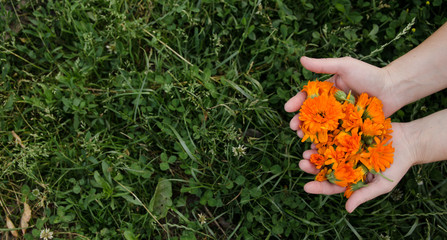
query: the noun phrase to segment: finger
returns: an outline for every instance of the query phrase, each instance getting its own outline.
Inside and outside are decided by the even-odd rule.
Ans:
[[[301,122],[299,119],[299,114],[296,115],[291,119],[290,124],[289,123],[291,129],[295,131],[299,129],[299,124],[300,126]]]
[[[339,89],[346,93],[347,93],[351,90],[342,79],[339,74],[335,74],[327,80],[325,80],[334,83],[334,86]]]
[[[350,213],[351,213],[359,206],[364,203],[377,197],[390,191],[386,184],[384,182],[380,181],[374,181],[370,183],[367,186],[354,191],[346,203],[346,210]]]
[[[316,150],[312,149],[311,150],[307,150],[303,152],[303,158],[306,159],[310,159],[311,155],[315,154],[319,154],[318,153]]]
[[[365,182],[368,183],[372,182],[374,179],[374,175],[372,173],[368,173],[366,176]]]
[[[304,132],[303,131],[299,129],[298,131],[297,129],[297,133],[298,137],[303,138],[304,136]]]
[[[330,195],[339,193],[344,192],[346,188],[330,183],[327,181],[320,182],[316,181],[312,181],[305,184],[304,189],[307,193],[315,194],[319,194]]]
[[[302,92],[300,92],[287,101],[284,107],[285,111],[290,112],[294,112],[298,111],[305,100],[307,96],[306,93]]]
[[[322,59],[311,58],[303,56],[300,60],[301,63],[306,69],[316,73],[318,73],[335,74],[340,72],[343,62],[343,58],[320,58]]]
[[[316,144],[314,143],[311,144],[311,149],[317,150],[316,149]]]
[[[316,168],[314,164],[313,164],[308,160],[304,159],[299,162],[299,167],[305,172],[310,174],[314,174],[314,175],[318,174],[320,170]]]

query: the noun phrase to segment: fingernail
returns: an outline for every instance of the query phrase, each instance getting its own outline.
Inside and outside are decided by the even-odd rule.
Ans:
[[[350,214],[351,213],[357,208],[355,207],[351,208],[353,209],[348,209],[347,207],[347,210]]]

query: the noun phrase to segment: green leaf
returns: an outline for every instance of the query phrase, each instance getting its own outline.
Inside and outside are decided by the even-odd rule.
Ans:
[[[250,190],[250,195],[255,198],[257,198],[261,196],[262,194],[262,190],[260,189],[261,188],[255,187],[251,189]]]
[[[102,164],[102,167],[103,173],[107,181],[111,184],[112,184],[112,180],[110,171],[111,169],[107,162],[106,161],[102,161],[101,166]]]
[[[166,162],[168,159],[167,155],[164,151],[160,156],[161,161]]]
[[[128,240],[136,240],[138,239],[133,232],[132,232],[128,230],[126,230],[123,235],[124,235],[125,239]]]
[[[101,187],[105,190],[110,190],[111,188],[110,184],[102,177],[100,175],[98,171],[95,171],[94,174],[94,178],[97,183],[100,184]]]
[[[121,197],[128,201],[128,202],[139,206],[143,206],[143,204],[139,201],[133,197],[129,195],[122,195]]]
[[[375,42],[377,42],[377,38],[376,34],[377,34],[379,30],[379,26],[377,24],[373,24],[373,28],[369,33],[368,35],[370,39],[374,41]]]
[[[79,184],[77,184],[73,187],[73,191],[75,194],[79,194],[81,192],[81,188]]]
[[[234,182],[239,185],[243,185],[244,184],[246,179],[245,178],[244,176],[240,175],[235,179],[235,180]]]
[[[433,6],[435,6],[436,7],[441,6],[442,2],[442,0],[434,0],[433,2]]]
[[[276,224],[278,225],[275,225],[272,229],[272,233],[278,235],[283,233],[284,231],[284,229],[282,225]]]
[[[347,12],[346,11],[344,5],[339,3],[336,3],[334,6],[337,10],[343,13]]]
[[[168,160],[166,161],[169,163],[174,163],[177,159],[177,157],[175,156],[170,156]]]
[[[172,206],[172,185],[170,181],[162,178],[160,178],[155,190],[154,194],[149,204],[149,209],[158,219],[163,218],[166,216],[170,206]]]
[[[79,128],[80,122],[78,114],[75,114],[73,120],[73,128],[76,130]]]
[[[169,163],[167,162],[164,162],[160,163],[160,169],[163,171],[165,171],[169,169]]]

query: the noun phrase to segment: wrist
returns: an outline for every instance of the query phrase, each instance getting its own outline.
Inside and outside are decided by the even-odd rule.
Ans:
[[[447,148],[444,146],[447,139],[447,128],[444,127],[447,123],[447,110],[443,110],[420,119],[407,123],[403,123],[402,125],[405,130],[401,131],[405,134],[405,138],[408,146],[407,151],[411,152],[412,165],[422,164],[445,160],[447,159]]]
[[[426,142],[424,138],[422,129],[421,122],[416,120],[411,122],[403,123],[395,123],[402,131],[402,139],[403,139],[400,143],[405,149],[408,154],[408,160],[411,166],[420,164],[424,163],[426,157],[422,155],[426,152]],[[395,128],[395,126],[392,127]]]
[[[408,92],[411,88],[408,82],[403,80],[402,75],[399,74],[390,64],[380,69],[381,74],[383,82],[383,86],[382,90],[383,96],[381,100],[385,103],[383,107],[384,108],[384,112],[388,117],[395,112],[409,103],[408,96]]]

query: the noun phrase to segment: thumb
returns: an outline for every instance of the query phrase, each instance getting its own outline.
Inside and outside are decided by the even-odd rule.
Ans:
[[[358,206],[383,194],[390,192],[392,190],[389,190],[388,186],[381,181],[374,181],[370,183],[367,186],[354,191],[346,203],[346,210],[350,213],[352,213]]]
[[[308,70],[309,70],[316,73],[335,74],[342,74],[350,58],[349,57],[337,58],[320,58],[322,59],[311,58],[303,56],[300,59],[301,64]]]

